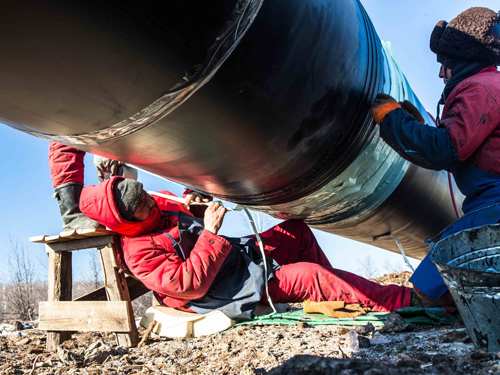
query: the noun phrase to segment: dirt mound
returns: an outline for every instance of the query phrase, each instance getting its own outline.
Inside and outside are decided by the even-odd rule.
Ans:
[[[4,332],[0,339],[0,374],[93,374],[245,374],[364,374],[448,374],[452,375],[500,373],[500,360],[497,354],[475,350],[463,325],[457,324],[442,327],[415,325],[396,330],[376,328],[372,325],[355,327],[319,326],[301,324],[297,326],[238,326],[226,332],[199,338],[164,339],[153,334],[143,347],[130,349],[117,346],[114,334],[96,333],[77,333],[53,353],[45,351],[45,332],[27,328],[17,332]],[[410,271],[384,276],[374,280],[382,284],[395,284],[411,286],[408,282]],[[294,308],[300,308],[302,304],[294,304]],[[140,328],[140,335],[144,335],[144,329]]]
[[[412,274],[412,272],[406,271],[404,272],[387,274],[377,278],[371,279],[371,281],[373,281],[379,284],[384,285],[395,284],[400,286],[413,287],[413,284],[412,284],[408,281]]]
[[[381,329],[351,329],[354,327],[316,326],[303,324],[299,326],[240,326],[226,332],[206,337],[190,339],[162,339],[153,334],[144,347],[130,349],[118,347],[113,334],[87,333],[75,333],[72,340],[66,342],[54,353],[45,352],[45,332],[29,329],[17,334],[0,337],[0,374],[7,374],[140,374],[211,374],[215,373],[234,374],[302,374],[307,373],[330,374],[450,374],[454,375],[495,373],[500,371],[500,362],[497,354],[475,351],[463,326],[457,325],[444,327],[418,326],[410,331],[391,333]],[[145,333],[141,327],[141,336]]]

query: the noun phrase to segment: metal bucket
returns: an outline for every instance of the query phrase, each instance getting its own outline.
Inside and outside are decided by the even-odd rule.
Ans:
[[[431,258],[437,266],[449,289],[466,326],[468,332],[475,346],[490,351],[500,351],[500,345],[500,225],[496,224],[465,230],[439,241],[434,248]]]

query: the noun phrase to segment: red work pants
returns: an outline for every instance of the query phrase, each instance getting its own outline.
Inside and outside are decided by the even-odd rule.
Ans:
[[[69,182],[77,182],[83,184],[84,182],[84,160],[85,152],[62,144],[51,141],[49,147],[49,164],[52,182],[54,188]]]
[[[279,241],[279,246],[266,253],[283,266],[274,273],[274,277],[269,281],[269,292],[272,301],[277,303],[292,302],[301,302],[305,300],[320,301],[344,301],[348,303],[357,303],[370,308],[374,311],[393,311],[399,308],[410,306],[411,289],[406,287],[394,285],[383,286],[351,273],[333,268],[322,251],[309,227],[301,221],[292,220],[281,223],[262,234],[262,238],[273,238]],[[264,291],[261,302],[268,305],[267,298]]]

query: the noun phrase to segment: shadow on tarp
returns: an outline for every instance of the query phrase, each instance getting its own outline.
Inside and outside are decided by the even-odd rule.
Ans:
[[[300,323],[306,323],[310,325],[327,325],[350,326],[363,326],[370,323],[376,327],[384,326],[384,321],[389,313],[379,312],[371,312],[365,315],[351,318],[333,318],[320,314],[311,314],[305,313],[303,309],[285,313],[273,314],[257,317],[247,321],[238,323],[234,326],[249,325],[296,325]],[[449,325],[457,321],[461,321],[460,315],[449,313],[443,308],[431,308],[407,307],[396,310],[395,312],[401,315],[404,320],[409,323],[431,325]]]

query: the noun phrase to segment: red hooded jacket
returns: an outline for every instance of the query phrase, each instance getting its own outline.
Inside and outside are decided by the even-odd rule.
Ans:
[[[186,305],[189,300],[200,298],[206,294],[230,250],[231,246],[227,240],[206,230],[203,231],[190,254],[186,254],[186,261],[182,260],[176,253],[171,240],[165,233],[171,234],[175,241],[180,241],[177,225],[177,216],[160,213],[159,211],[182,211],[188,214],[192,215],[183,204],[160,197],[154,196],[158,209],[151,212],[150,217],[142,222],[134,222],[125,220],[120,215],[114,200],[113,191],[113,186],[118,177],[114,177],[98,185],[85,187],[80,198],[80,209],[87,216],[99,222],[117,233],[124,234],[121,238],[121,244],[124,262],[131,272],[148,288],[156,292],[161,302],[172,308],[188,309]],[[169,192],[162,191],[163,194],[175,196]]]
[[[453,90],[447,99],[443,111],[443,116],[439,125],[447,129],[451,137],[460,161],[467,160],[476,167],[486,172],[499,175],[500,171],[500,72],[494,67],[489,67],[459,83]]]

